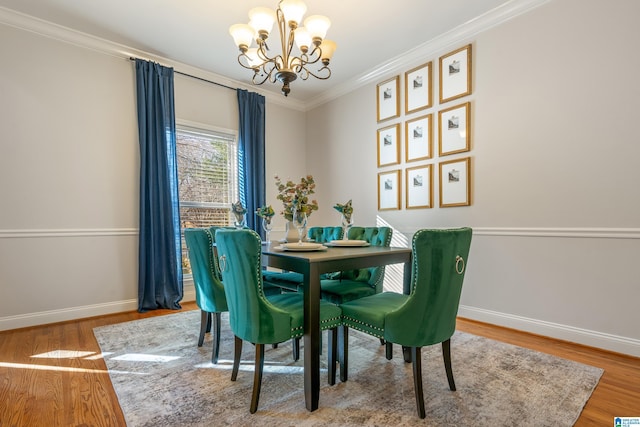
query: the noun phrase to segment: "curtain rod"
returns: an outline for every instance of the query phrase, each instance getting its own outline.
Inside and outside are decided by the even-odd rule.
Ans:
[[[178,71],[174,69],[174,73],[189,77],[195,79],[226,88],[232,90],[236,91],[238,89],[233,87],[232,87],[213,81],[196,76],[182,72]],[[134,61],[138,58],[133,57],[129,57],[129,60]]]

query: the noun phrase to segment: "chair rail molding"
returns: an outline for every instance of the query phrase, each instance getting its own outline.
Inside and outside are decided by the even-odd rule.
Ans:
[[[0,229],[0,239],[7,238],[39,238],[52,237],[56,238],[67,237],[83,237],[106,236],[135,236],[139,234],[138,228],[96,228],[94,229]]]
[[[521,237],[541,237],[564,238],[596,238],[619,239],[640,239],[640,228],[620,228],[598,227],[583,227],[579,228],[565,227],[478,227],[470,226],[473,230],[474,236]],[[413,228],[411,229],[401,229],[393,230],[400,232],[409,237],[421,228]],[[435,227],[438,228],[449,228],[458,226],[452,226],[450,227]]]
[[[508,227],[478,227],[473,229],[475,234],[479,235],[494,236],[512,236],[535,237],[566,237],[589,238],[604,238],[627,239],[640,239],[640,228],[618,228],[596,227],[573,228],[561,227],[526,228]]]

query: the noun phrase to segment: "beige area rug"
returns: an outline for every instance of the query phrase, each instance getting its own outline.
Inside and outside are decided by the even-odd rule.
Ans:
[[[457,426],[570,426],[574,424],[602,375],[601,369],[457,331],[452,340],[452,360],[457,392],[449,390],[439,345],[423,349],[423,377],[427,419],[417,418],[411,364],[404,363],[399,346],[394,346],[394,359],[388,362],[378,339],[350,330],[349,381],[330,386],[326,382],[326,348],[321,358],[322,370],[319,410],[308,412],[304,404],[302,357],[297,363],[292,361],[290,343],[283,343],[276,349],[268,348],[265,353],[266,361],[258,412],[250,415],[249,408],[253,377],[254,347],[245,342],[241,370],[235,383],[230,381],[233,352],[233,336],[223,313],[222,338],[219,364],[211,365],[211,338],[208,333],[203,347],[197,348],[200,315],[197,310],[95,328],[94,333],[101,348],[120,404],[130,427],[145,426],[395,426],[404,425]]]

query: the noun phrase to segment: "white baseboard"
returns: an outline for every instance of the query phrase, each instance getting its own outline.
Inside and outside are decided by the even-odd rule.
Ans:
[[[461,317],[532,333],[580,344],[638,357],[640,357],[640,340],[603,333],[529,318],[461,305],[457,315]]]
[[[112,302],[54,310],[24,314],[13,316],[0,317],[0,331],[29,327],[73,320],[97,316],[137,310],[138,306],[137,298],[129,300],[115,301]],[[182,301],[185,302],[195,301],[195,291],[192,286],[190,289],[185,289]]]

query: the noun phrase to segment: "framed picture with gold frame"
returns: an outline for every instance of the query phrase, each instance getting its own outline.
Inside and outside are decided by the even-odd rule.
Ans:
[[[377,163],[378,167],[392,165],[400,163],[400,140],[401,136],[400,123],[388,126],[377,130]]]
[[[427,164],[406,169],[406,180],[405,184],[406,194],[406,209],[417,209],[432,208],[433,204],[433,173],[431,164]]]
[[[433,114],[430,114],[412,119],[405,122],[405,156],[406,162],[418,161],[432,158],[432,128]]]
[[[378,173],[378,211],[393,210],[399,210],[401,207],[401,200],[400,202],[401,194],[401,173],[400,169]]]
[[[439,58],[439,98],[440,104],[468,95],[472,93],[472,45],[470,44],[453,51]]]
[[[400,83],[399,75],[392,78],[378,84],[376,92],[377,104],[377,122],[381,122],[393,118],[400,116],[400,101],[399,97]]]
[[[439,163],[439,203],[440,207],[470,206],[471,202],[471,157],[452,160]]]
[[[470,149],[470,102],[463,103],[438,112],[438,119],[439,123],[438,130],[439,155],[442,156],[469,151]]]
[[[405,72],[405,113],[407,114],[430,108],[432,104],[432,61]]]

